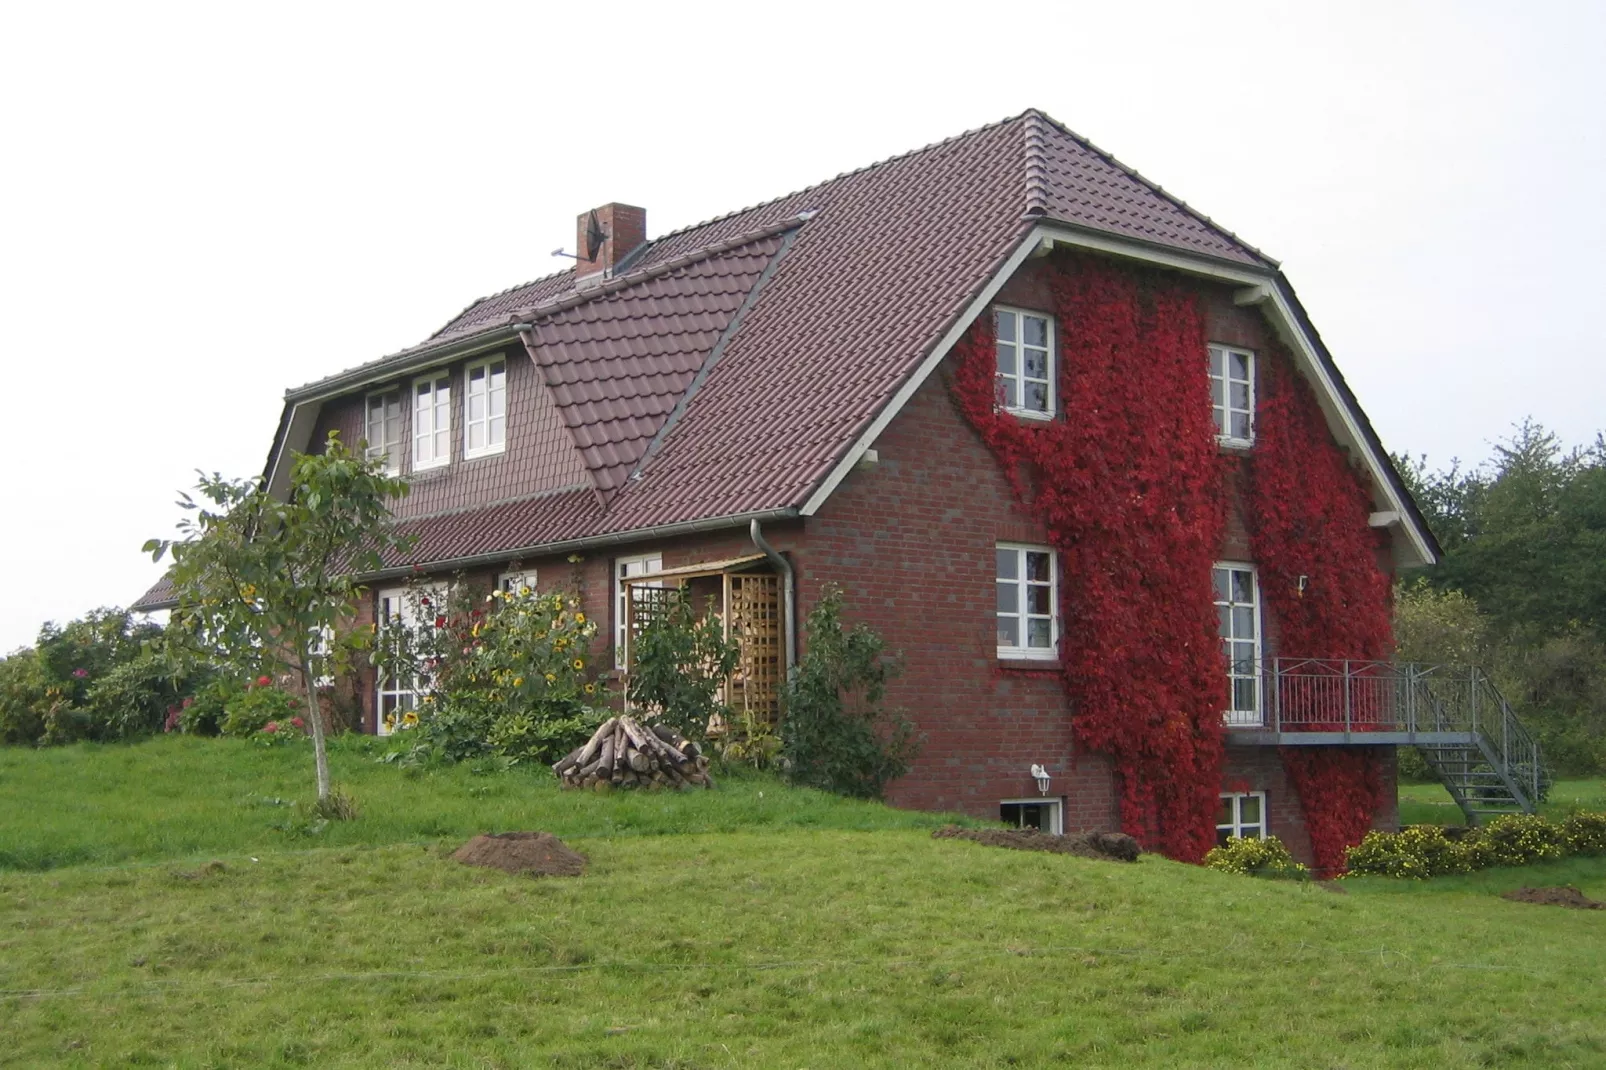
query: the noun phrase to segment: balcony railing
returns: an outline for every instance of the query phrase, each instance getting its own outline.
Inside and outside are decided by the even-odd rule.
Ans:
[[[1538,745],[1488,678],[1479,669],[1392,662],[1275,658],[1244,672],[1235,671],[1234,695],[1248,695],[1247,678],[1253,676],[1256,709],[1231,710],[1225,715],[1228,728],[1262,733],[1270,741],[1292,743],[1327,742],[1318,732],[1360,742],[1408,743],[1430,747],[1453,742],[1475,744],[1489,763],[1531,799],[1541,798],[1547,782]]]

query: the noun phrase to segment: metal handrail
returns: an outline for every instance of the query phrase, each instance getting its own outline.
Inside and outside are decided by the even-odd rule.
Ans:
[[[1255,668],[1260,681],[1261,707],[1276,732],[1405,733],[1410,739],[1424,733],[1456,733],[1475,738],[1490,765],[1535,804],[1549,788],[1540,747],[1495,686],[1480,669],[1397,662],[1336,659],[1298,659],[1278,657]],[[1247,726],[1242,714],[1228,714],[1233,727]]]

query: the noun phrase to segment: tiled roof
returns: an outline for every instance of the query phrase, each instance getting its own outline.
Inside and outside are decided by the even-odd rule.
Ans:
[[[421,520],[416,561],[433,562],[571,539],[799,506],[921,362],[1034,223],[1046,219],[1271,271],[1275,263],[1038,111],[1024,114],[654,240],[628,262],[625,274],[588,289],[574,289],[572,272],[559,273],[476,302],[421,345],[293,392],[344,388],[355,374],[379,373],[457,340],[528,321],[530,349],[590,471],[595,489]]]

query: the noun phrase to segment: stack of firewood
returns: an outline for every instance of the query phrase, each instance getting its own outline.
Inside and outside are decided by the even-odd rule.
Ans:
[[[708,760],[697,745],[671,729],[662,725],[644,726],[631,716],[617,716],[603,723],[589,741],[552,766],[553,770],[565,787],[582,788],[604,791],[617,787],[664,788],[713,787],[708,771]]]

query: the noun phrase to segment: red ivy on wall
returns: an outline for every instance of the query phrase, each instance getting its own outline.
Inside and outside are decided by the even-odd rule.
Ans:
[[[1120,779],[1123,826],[1148,847],[1180,860],[1198,861],[1213,844],[1224,747],[1222,658],[1211,588],[1211,568],[1224,532],[1223,462],[1216,443],[1208,393],[1204,319],[1196,294],[1178,278],[1090,257],[1060,257],[1048,268],[1059,337],[1057,392],[1062,418],[1044,422],[1025,420],[1000,410],[992,323],[980,321],[960,343],[952,387],[958,407],[999,459],[1022,506],[1043,522],[1062,563],[1062,679],[1077,708],[1072,727],[1080,744],[1112,757]]]
[[[1285,658],[1383,660],[1391,654],[1390,579],[1377,560],[1380,542],[1368,523],[1372,500],[1367,485],[1332,439],[1311,388],[1293,371],[1286,352],[1274,351],[1257,363],[1256,444],[1247,462],[1247,502],[1251,520],[1251,540],[1265,602],[1279,625],[1277,654]],[[1281,749],[1285,768],[1302,802],[1316,866],[1330,872],[1343,870],[1346,848],[1361,841],[1382,801],[1383,785],[1378,757],[1368,748],[1307,747]],[[1313,729],[1342,727],[1331,723],[1300,726]],[[1284,712],[1298,718],[1298,709]]]

